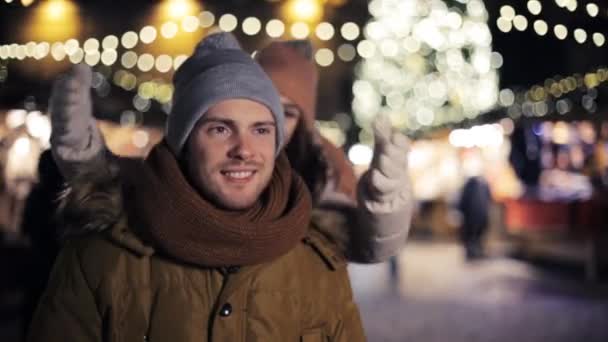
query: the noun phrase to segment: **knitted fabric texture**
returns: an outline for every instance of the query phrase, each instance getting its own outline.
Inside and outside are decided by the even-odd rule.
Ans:
[[[270,261],[284,254],[294,247],[305,235],[308,229],[312,206],[310,194],[301,179],[293,172],[285,155],[281,154],[277,159],[274,171],[269,185],[252,208],[242,211],[231,211],[221,209],[209,202],[193,189],[184,177],[176,160],[164,142],[154,148],[147,159],[141,163],[125,165],[122,170],[125,180],[123,191],[129,219],[144,229],[143,235],[148,236],[154,246],[170,256],[182,261],[206,267],[215,267],[251,265]]]

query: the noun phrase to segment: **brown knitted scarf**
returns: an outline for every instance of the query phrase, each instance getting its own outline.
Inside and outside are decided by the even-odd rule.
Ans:
[[[311,212],[311,200],[310,195],[303,181],[292,171],[286,156],[282,153],[276,161],[275,169],[269,185],[256,204],[250,209],[243,211],[231,211],[218,208],[204,198],[187,182],[173,155],[168,149],[165,143],[159,143],[144,162],[126,165],[121,169],[125,174],[124,198],[129,217],[142,227],[155,246],[170,256],[182,261],[208,267],[239,266],[267,262],[284,254],[294,247],[304,236],[308,228]]]

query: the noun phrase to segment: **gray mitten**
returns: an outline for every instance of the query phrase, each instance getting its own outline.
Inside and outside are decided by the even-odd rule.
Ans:
[[[74,65],[66,74],[59,77],[54,83],[49,103],[52,130],[51,139],[51,147],[56,162],[66,180],[70,180],[78,173],[80,168],[84,167],[93,160],[103,155],[105,145],[93,115],[91,96],[92,71],[90,67],[83,64]]]
[[[411,204],[411,188],[408,170],[408,163],[409,141],[403,134],[393,131],[389,119],[383,116],[379,116],[374,123],[374,134],[375,140],[374,155],[367,175],[361,179],[364,190],[361,199],[367,209],[375,213],[390,213],[401,210]]]

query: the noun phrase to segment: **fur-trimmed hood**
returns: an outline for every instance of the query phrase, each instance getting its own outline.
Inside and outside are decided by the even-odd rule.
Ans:
[[[148,244],[143,241],[129,229],[128,219],[123,204],[123,181],[119,171],[122,164],[138,162],[138,160],[122,158],[113,159],[105,167],[100,165],[88,171],[77,174],[71,182],[60,200],[58,211],[58,220],[62,228],[59,233],[62,240],[77,236],[87,235],[93,233],[104,233],[113,241],[137,254],[144,255],[150,255],[154,253],[154,249]]]

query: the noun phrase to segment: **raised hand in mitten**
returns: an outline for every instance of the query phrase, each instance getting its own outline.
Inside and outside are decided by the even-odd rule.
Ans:
[[[375,140],[374,154],[368,173],[361,179],[364,183],[360,185],[362,200],[366,208],[372,212],[383,213],[389,213],[400,210],[410,205],[412,200],[410,179],[408,173],[408,163],[409,141],[403,134],[393,131],[390,122],[387,117],[380,115],[374,123],[373,128]]]
[[[54,83],[49,103],[52,130],[51,139],[51,145],[54,157],[65,178],[70,179],[76,173],[78,168],[104,153],[104,143],[93,116],[91,93],[92,73],[91,68],[82,64],[74,66],[66,73],[58,78]]]

